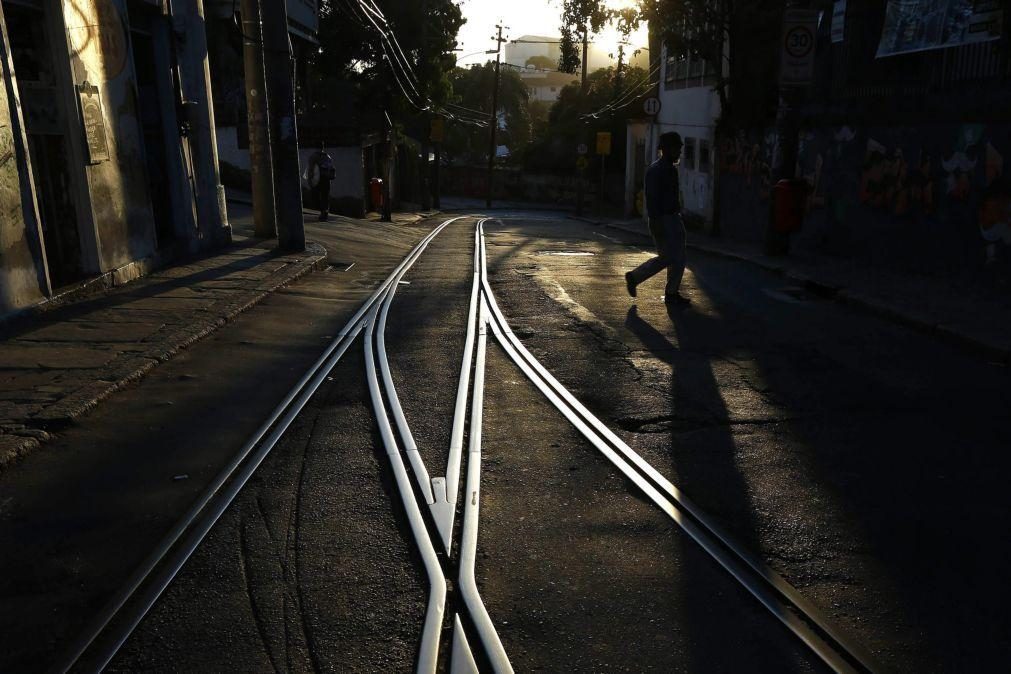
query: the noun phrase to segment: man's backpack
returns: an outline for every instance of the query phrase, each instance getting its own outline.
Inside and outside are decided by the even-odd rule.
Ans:
[[[331,158],[328,154],[324,154],[319,160],[318,164],[320,179],[327,180],[332,180],[336,178],[336,171]]]

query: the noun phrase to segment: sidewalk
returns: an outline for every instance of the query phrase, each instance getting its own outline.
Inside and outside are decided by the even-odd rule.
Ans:
[[[144,376],[154,367],[214,331],[273,292],[312,271],[326,267],[326,252],[320,244],[310,242],[303,254],[280,255],[272,250],[276,242],[254,240],[237,234],[234,244],[220,253],[163,269],[95,296],[25,316],[0,327],[0,470],[49,439],[51,431],[68,425],[119,388]]]
[[[754,264],[804,286],[813,292],[955,344],[996,362],[1011,364],[1011,303],[974,295],[937,278],[892,272],[861,265],[845,259],[807,254],[773,257],[763,254],[759,245],[726,241],[696,232],[688,232],[688,248]],[[625,220],[599,220],[579,218],[583,221],[629,232],[649,238],[647,226],[641,219]]]

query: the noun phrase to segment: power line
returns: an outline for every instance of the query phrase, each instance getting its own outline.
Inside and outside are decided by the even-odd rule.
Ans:
[[[361,21],[362,16],[381,37],[380,45],[383,52],[383,59],[388,65],[398,88],[406,100],[414,107],[422,112],[435,110],[449,118],[473,126],[483,127],[487,124],[481,119],[457,112],[456,114],[434,106],[431,100],[421,94],[415,84],[420,82],[415,73],[381,10],[373,4],[371,8],[362,0],[341,0],[341,9],[367,31],[370,27]],[[404,84],[404,80],[413,92],[413,97],[408,91]],[[383,30],[377,22],[378,20],[388,30]],[[482,111],[474,111],[484,115]]]

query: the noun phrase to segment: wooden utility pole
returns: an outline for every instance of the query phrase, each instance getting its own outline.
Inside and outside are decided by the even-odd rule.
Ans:
[[[582,28],[581,78],[581,84],[579,110],[581,114],[586,114],[587,79],[588,63],[588,42],[589,25],[587,21]],[[584,170],[579,168],[577,178],[577,195],[576,212],[577,216],[581,216],[583,212],[584,192]],[[584,144],[587,140],[588,132],[588,124],[584,118],[582,125],[581,134]]]
[[[262,0],[263,26],[263,49],[265,60],[265,77],[267,85],[271,144],[277,213],[278,249],[285,251],[301,251],[305,249],[305,242],[297,132],[294,79],[294,62],[288,28],[285,0]]]
[[[269,118],[264,70],[262,42],[262,25],[258,0],[241,0],[240,8],[243,45],[244,80],[247,115],[254,228],[255,237],[274,238],[276,234],[276,217],[272,162],[269,134]]]
[[[501,55],[501,45],[505,41],[502,37],[503,27],[500,23],[497,27],[497,36],[492,36],[492,40],[496,40],[496,58],[492,99],[492,105],[489,120],[489,142],[486,207],[491,209],[493,190],[493,179],[494,163],[497,151],[496,134],[498,123],[498,97]]]
[[[423,115],[423,127],[421,145],[421,208],[426,211],[431,208],[432,200],[430,181],[430,169],[429,164],[431,125],[432,113],[428,112]],[[430,89],[427,75],[428,27],[429,18],[428,11],[428,0],[421,0],[420,50],[419,63],[423,79],[420,83],[423,88],[422,94],[426,99]]]

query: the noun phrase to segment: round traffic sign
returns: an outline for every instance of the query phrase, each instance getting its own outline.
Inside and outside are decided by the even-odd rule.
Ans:
[[[643,103],[643,110],[648,115],[655,116],[661,111],[661,101],[656,97],[648,97]]]
[[[790,57],[799,59],[808,56],[811,52],[815,43],[814,34],[807,25],[799,25],[793,27],[788,30],[785,36],[785,48]]]
[[[577,147],[577,153],[580,155],[584,155],[588,153],[588,148],[587,144],[583,143],[580,143]]]

